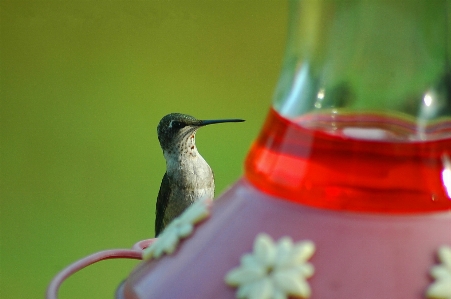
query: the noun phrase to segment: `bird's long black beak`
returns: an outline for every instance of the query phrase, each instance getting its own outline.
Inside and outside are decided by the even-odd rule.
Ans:
[[[218,120],[201,120],[199,125],[201,126],[205,126],[207,125],[220,123],[233,122],[243,122],[246,120],[240,119],[220,119]]]

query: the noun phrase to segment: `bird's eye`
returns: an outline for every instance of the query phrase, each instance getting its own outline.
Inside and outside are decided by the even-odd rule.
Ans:
[[[174,120],[170,122],[169,127],[170,128],[176,129],[180,129],[184,127],[185,126],[182,122],[176,121],[174,121]]]

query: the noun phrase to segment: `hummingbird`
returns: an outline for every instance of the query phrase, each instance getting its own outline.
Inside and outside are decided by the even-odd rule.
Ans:
[[[230,122],[243,122],[244,120],[236,119],[199,120],[189,115],[178,113],[172,113],[163,117],[160,121],[157,127],[157,132],[159,141],[166,163],[166,172],[163,177],[159,191],[156,204],[155,236],[158,236],[169,223],[193,203],[198,200],[205,197],[213,198],[215,186],[213,172],[208,164],[198,151],[195,144],[195,136],[198,129],[204,126],[214,124]]]

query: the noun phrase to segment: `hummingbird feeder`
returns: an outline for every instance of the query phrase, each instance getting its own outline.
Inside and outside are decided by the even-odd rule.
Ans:
[[[322,1],[289,1],[289,22],[287,43],[281,74],[267,118],[245,161],[245,173],[231,188],[214,201],[207,198],[196,202],[166,228],[158,238],[141,242],[129,250],[104,252],[75,264],[58,275],[48,289],[48,298],[54,298],[60,283],[71,273],[97,260],[124,256],[143,260],[117,289],[116,299],[233,298],[361,298],[367,299],[396,298],[400,299],[451,298],[451,0],[427,1],[350,0]]]

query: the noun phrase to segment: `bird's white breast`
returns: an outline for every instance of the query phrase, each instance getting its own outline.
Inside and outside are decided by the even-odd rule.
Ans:
[[[163,152],[166,160],[167,173],[171,188],[171,192],[165,214],[164,218],[169,221],[176,217],[186,209],[192,203],[205,197],[213,198],[215,189],[213,173],[210,167],[202,156],[198,152],[194,142],[194,137],[190,136],[187,141],[178,148],[170,152]]]

